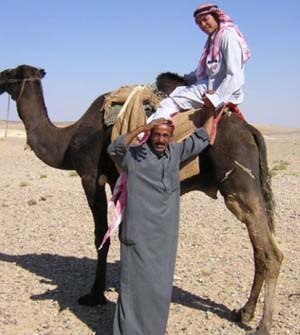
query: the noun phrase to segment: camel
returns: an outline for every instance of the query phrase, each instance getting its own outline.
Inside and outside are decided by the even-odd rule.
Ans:
[[[238,310],[232,311],[232,319],[239,322],[248,322],[253,318],[258,298],[264,283],[265,286],[263,315],[256,330],[252,330],[247,334],[266,335],[270,334],[272,323],[276,285],[283,257],[274,240],[274,204],[267,163],[266,148],[263,137],[258,130],[232,113],[231,115],[224,115],[219,123],[215,144],[200,154],[201,170],[200,174],[185,180],[181,184],[181,194],[192,191],[202,191],[214,199],[218,190],[222,196],[226,206],[247,228],[253,250],[255,269],[253,282],[249,297],[245,305]],[[81,180],[89,206],[93,215],[95,227],[95,244],[97,252],[97,265],[95,279],[90,292],[78,300],[80,304],[92,306],[105,303],[106,262],[110,243],[109,240],[100,251],[98,248],[107,229],[107,200],[105,190],[106,182],[112,189],[118,177],[118,172],[106,152],[106,148],[110,141],[111,127],[105,126],[101,109],[104,102],[105,94],[96,98],[82,117],[75,123],[64,128],[57,128],[49,119],[43,95],[41,80],[45,74],[44,70],[26,65],[22,65],[12,69],[3,70],[0,74],[0,94],[7,92],[16,103],[18,113],[25,126],[28,143],[38,158],[53,168],[76,170]]]

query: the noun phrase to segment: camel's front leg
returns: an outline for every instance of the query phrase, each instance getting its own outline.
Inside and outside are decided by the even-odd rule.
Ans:
[[[277,248],[268,224],[267,217],[260,198],[257,194],[252,193],[247,195],[238,196],[237,194],[227,196],[225,200],[227,207],[236,215],[238,219],[245,223],[248,229],[251,242],[253,247],[255,264],[255,272],[254,281],[251,290],[250,296],[245,306],[238,311],[233,313],[235,320],[239,321],[248,322],[253,318],[257,301],[263,284],[265,281],[265,291],[263,316],[257,329],[248,333],[254,335],[269,335],[271,330],[274,306],[274,301],[276,285],[283,256],[279,249]]]
[[[95,226],[95,244],[97,251],[97,265],[95,279],[90,293],[79,298],[78,302],[83,305],[93,306],[106,303],[106,299],[104,294],[106,282],[106,278],[107,256],[110,242],[108,240],[100,251],[98,249],[108,226],[107,221],[107,200],[105,190],[105,185],[98,185],[98,176],[82,176],[82,182],[89,205],[93,215]]]

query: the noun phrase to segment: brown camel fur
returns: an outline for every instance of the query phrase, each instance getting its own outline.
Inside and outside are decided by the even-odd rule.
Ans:
[[[270,333],[273,313],[275,289],[283,256],[277,247],[273,238],[274,227],[273,220],[273,199],[268,172],[265,143],[259,131],[234,115],[225,115],[219,123],[218,132],[214,145],[201,153],[201,174],[181,182],[182,194],[196,189],[202,191],[213,197],[220,191],[227,207],[238,219],[246,225],[253,248],[255,268],[254,279],[249,298],[245,305],[239,311],[233,311],[232,316],[234,320],[247,322],[253,318],[256,305],[262,287],[265,282],[264,307],[263,315],[257,329],[248,334],[266,335]],[[113,187],[118,175],[114,165],[107,155],[106,148],[110,140],[111,129],[105,126],[101,110],[104,100],[104,95],[97,98],[79,120],[70,126],[63,128],[56,128],[49,119],[43,96],[41,78],[46,74],[43,70],[25,65],[0,72],[0,94],[7,92],[16,101],[18,113],[26,128],[28,144],[42,161],[54,168],[76,170],[80,177],[95,223],[95,243],[97,251],[107,227],[107,201],[105,191],[105,182]],[[95,281],[89,294],[80,298],[79,303],[92,306],[105,303],[106,260],[109,247],[109,241],[98,253]]]

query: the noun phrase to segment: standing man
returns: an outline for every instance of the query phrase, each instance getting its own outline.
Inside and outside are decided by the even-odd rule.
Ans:
[[[179,200],[180,194],[179,167],[180,163],[193,156],[197,155],[209,145],[208,133],[212,130],[212,118],[181,143],[171,142],[174,128],[172,121],[160,118],[140,127],[128,134],[120,136],[108,146],[108,153],[114,161],[127,175],[127,201],[120,232],[121,248],[121,267],[120,290],[114,320],[114,335],[164,335],[166,329],[171,298],[177,248],[179,217]],[[143,144],[137,145],[129,145],[139,133],[151,131],[148,141]]]

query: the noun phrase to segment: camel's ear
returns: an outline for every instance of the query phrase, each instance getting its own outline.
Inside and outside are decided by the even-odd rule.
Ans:
[[[45,70],[43,69],[39,69],[40,76],[41,80],[46,74]]]

